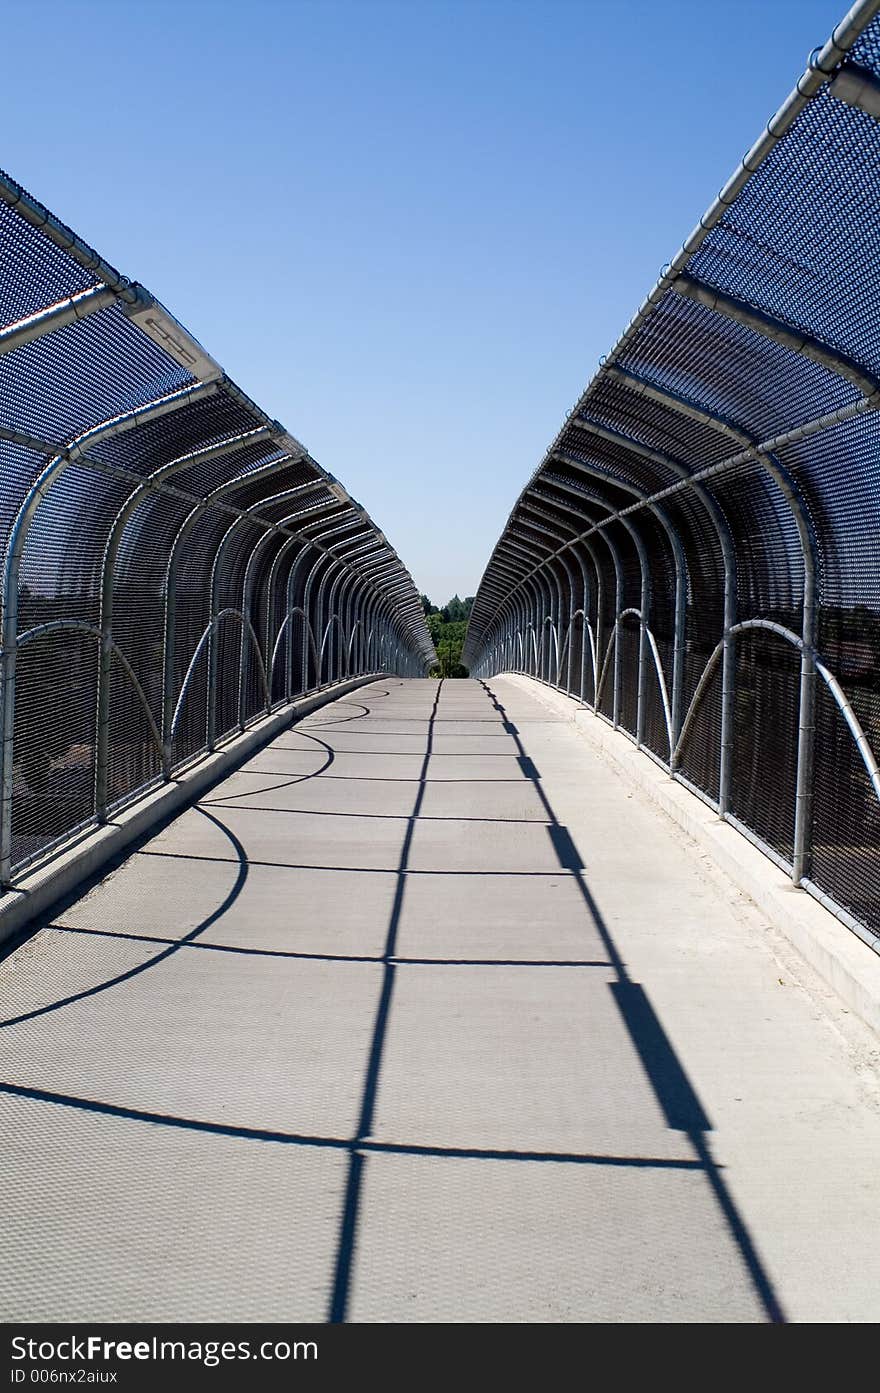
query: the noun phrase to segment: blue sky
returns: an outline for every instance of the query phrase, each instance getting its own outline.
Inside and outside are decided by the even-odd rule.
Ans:
[[[292,431],[364,504],[435,602],[474,591],[507,513],[574,401],[669,259],[845,10],[845,0],[677,0],[673,3],[572,0],[247,0],[118,0],[101,3],[8,0],[4,10],[4,114],[0,164],[122,271],[164,300],[242,387]]]

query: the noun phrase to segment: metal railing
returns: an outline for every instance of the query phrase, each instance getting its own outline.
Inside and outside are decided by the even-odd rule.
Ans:
[[[514,669],[559,687],[612,723],[753,841],[876,949],[880,944],[880,574],[880,254],[875,209],[880,203],[880,0],[861,0],[813,55],[796,87],[695,229],[586,389],[518,501],[490,560],[473,607],[462,661],[479,677]]]
[[[0,250],[9,273],[0,287],[0,551],[2,555],[2,619],[0,625],[0,884],[11,885],[19,873],[69,839],[294,698],[351,677],[383,672],[421,676],[435,659],[415,585],[395,552],[367,514],[279,423],[270,419],[230,380],[191,335],[142,287],[127,281],[8,177],[0,175]]]

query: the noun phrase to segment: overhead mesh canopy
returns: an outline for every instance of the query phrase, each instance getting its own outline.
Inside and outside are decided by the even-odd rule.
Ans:
[[[4,882],[69,837],[293,697],[338,680],[381,670],[420,676],[435,658],[418,595],[407,570],[369,516],[287,431],[244,395],[185,329],[140,286],[123,278],[12,180],[0,174],[0,545],[3,556],[2,623],[2,801],[0,805],[0,878]]]
[[[482,580],[472,612],[463,659],[477,675],[524,670],[578,697],[620,728],[728,818],[872,945],[880,943],[880,350],[880,24],[880,0],[857,4],[811,61],[797,86],[683,247],[585,391],[515,506]]]

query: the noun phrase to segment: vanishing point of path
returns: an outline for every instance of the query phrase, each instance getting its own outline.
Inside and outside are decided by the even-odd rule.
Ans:
[[[868,1320],[877,1318],[880,1113],[872,1074],[877,1045],[733,887],[521,681],[405,681],[387,678],[326,706],[284,733],[0,963],[0,1166],[5,1206],[0,1245],[0,1315],[15,1320]]]

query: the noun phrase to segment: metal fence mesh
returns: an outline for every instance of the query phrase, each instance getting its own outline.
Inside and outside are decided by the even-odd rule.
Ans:
[[[618,725],[750,836],[867,941],[880,947],[880,362],[880,2],[865,0],[850,11],[669,267],[572,412],[517,504],[487,566],[472,612],[463,660],[478,674],[521,669],[570,692]],[[512,545],[536,501],[549,493],[556,498],[557,536],[533,534],[528,557]],[[582,661],[556,665],[522,639],[547,623]],[[574,612],[584,606],[605,682],[598,699],[587,633]],[[566,579],[573,566],[588,573],[579,590]],[[594,515],[577,503],[578,489]]]
[[[412,580],[385,538],[358,504],[288,433],[245,396],[173,317],[141,287],[123,278],[8,177],[0,174],[0,543],[3,555],[2,620],[0,879],[4,885],[69,838],[277,706],[321,683],[379,670],[420,675],[435,656]],[[332,608],[343,575],[347,580],[345,616]],[[310,633],[319,651],[331,625],[323,666],[312,658]],[[348,651],[356,623],[364,638]]]

